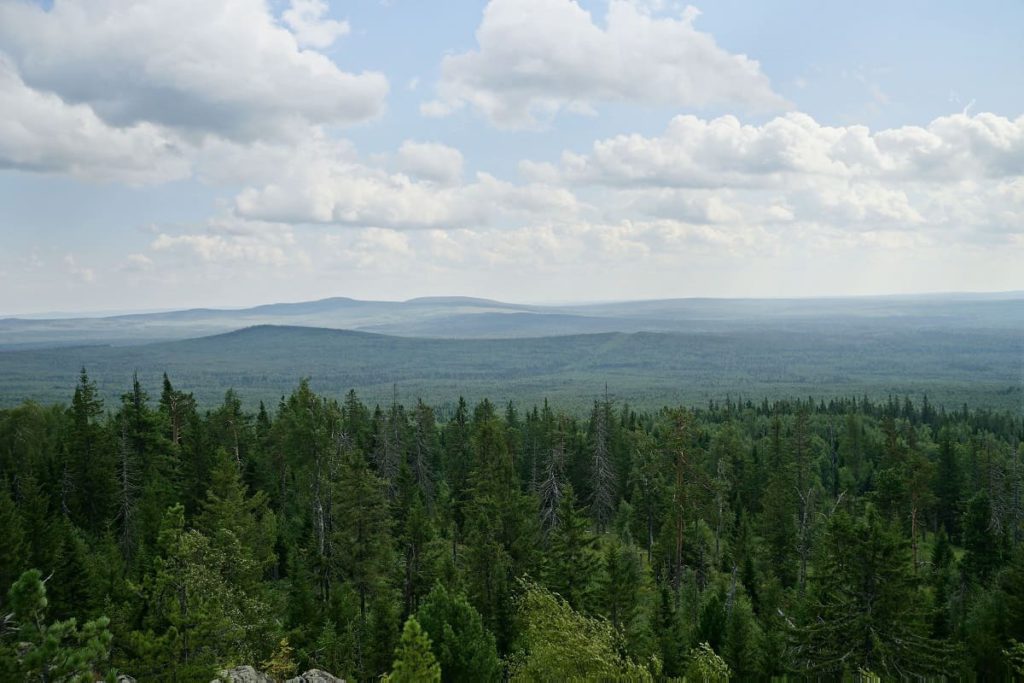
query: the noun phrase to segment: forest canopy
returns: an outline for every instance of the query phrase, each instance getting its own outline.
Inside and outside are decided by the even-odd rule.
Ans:
[[[719,402],[645,412],[603,397],[582,416],[549,404],[525,407],[459,400],[443,421],[426,402],[365,405],[353,391],[340,401],[315,394],[305,380],[276,404],[249,413],[232,390],[214,410],[199,410],[194,397],[168,380],[151,397],[137,379],[116,403],[104,402],[84,369],[67,405],[26,404],[0,411],[0,609],[0,675],[6,680],[92,680],[117,671],[144,680],[209,681],[227,667],[247,663],[280,679],[314,666],[350,680],[568,680],[710,680],[778,676],[983,677],[1024,676],[1024,472],[1021,417],[988,410],[936,408],[925,398]]]

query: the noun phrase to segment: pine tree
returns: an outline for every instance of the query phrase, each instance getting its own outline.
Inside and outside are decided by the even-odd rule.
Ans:
[[[419,601],[429,588],[431,577],[431,559],[429,552],[435,531],[427,512],[422,491],[415,483],[410,469],[404,462],[399,475],[397,506],[397,539],[404,560],[402,588],[404,609],[403,614],[407,616],[418,608]]]
[[[47,575],[54,570],[57,564],[59,547],[59,519],[51,508],[49,498],[33,474],[18,477],[17,484],[16,506],[20,514],[24,538],[27,546],[27,553],[21,564],[44,571]]]
[[[112,636],[108,629],[109,621],[105,616],[87,622],[79,629],[75,618],[50,623],[46,620],[48,604],[46,587],[39,570],[32,569],[23,573],[9,590],[11,613],[5,620],[5,628],[0,634],[0,675],[6,680],[66,681],[76,683],[87,683],[94,680],[97,672],[107,672]],[[112,680],[114,676],[112,669],[107,676]]]
[[[480,681],[484,683],[498,681],[501,677],[501,666],[498,658],[494,636],[485,629],[480,613],[471,606],[463,594],[450,593],[441,583],[437,583],[422,603],[417,614],[417,619],[430,638],[435,656],[441,667],[443,681],[455,683]]]
[[[163,519],[157,542],[157,555],[140,588],[144,606],[141,628],[128,635],[130,649],[138,653],[130,668],[142,678],[158,674],[168,675],[174,680],[210,680],[217,665],[229,661],[263,661],[275,644],[270,611],[257,590],[237,582],[237,576],[250,576],[257,561],[239,544],[229,549],[214,543],[199,531],[185,529],[184,506],[177,504],[169,508]]]
[[[432,651],[430,639],[422,629],[414,616],[410,616],[405,623],[401,639],[395,651],[395,656],[392,672],[388,678],[391,683],[428,683],[441,681],[441,667],[437,662]]]

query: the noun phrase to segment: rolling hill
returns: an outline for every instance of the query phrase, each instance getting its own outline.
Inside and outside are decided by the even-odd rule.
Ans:
[[[300,377],[309,377],[315,390],[338,397],[353,388],[371,402],[389,401],[395,387],[403,400],[421,398],[441,408],[461,396],[531,404],[549,398],[578,409],[607,389],[617,398],[648,407],[679,402],[696,404],[728,396],[754,399],[789,396],[928,395],[933,402],[955,407],[966,400],[973,406],[1016,410],[1021,406],[1024,339],[1016,328],[918,324],[829,324],[820,320],[812,327],[807,322],[756,324],[720,331],[676,332],[612,332],[524,338],[486,339],[414,338],[298,326],[257,326],[201,338],[124,346],[97,345],[0,351],[0,405],[14,405],[25,398],[45,402],[69,400],[79,367],[86,366],[108,400],[114,400],[129,387],[134,370],[152,393],[158,391],[161,373],[167,372],[177,386],[194,392],[201,405],[213,405],[232,387],[252,406],[258,399],[272,403],[295,386]]]

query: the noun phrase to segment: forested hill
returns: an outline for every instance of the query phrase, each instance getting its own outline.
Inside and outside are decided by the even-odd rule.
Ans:
[[[443,421],[422,401],[373,409],[351,393],[342,402],[316,395],[304,381],[281,401],[250,412],[230,393],[214,410],[198,410],[193,395],[168,381],[152,386],[129,382],[118,401],[103,402],[84,373],[66,406],[25,405],[0,411],[0,585],[15,587],[0,602],[0,680],[87,680],[117,670],[143,681],[210,681],[222,668],[249,663],[281,680],[314,666],[353,681],[391,681],[708,680],[777,678],[890,680],[923,678],[1005,680],[1024,675],[1024,428],[1019,414],[969,410],[943,411],[914,401],[786,401],[638,411],[621,402],[594,401],[581,419],[548,402],[528,409],[463,402]],[[366,335],[331,335],[370,347],[394,342]],[[232,334],[227,341],[285,334],[287,329]],[[612,346],[630,338],[612,336],[598,342]]]
[[[340,297],[307,302],[271,304],[244,309],[193,309],[153,313],[91,317],[0,318],[0,349],[31,348],[91,344],[126,345],[206,336],[258,325],[302,326],[354,330],[412,337],[453,338],[518,338],[612,332],[728,333],[735,331],[779,330],[800,331],[809,334],[844,332],[851,335],[889,331],[927,333],[973,330],[1024,330],[1024,292],[1009,293],[795,299],[673,299],[562,305],[526,305],[466,297],[433,297],[401,301],[363,301]]]
[[[395,388],[403,398],[422,398],[434,407],[450,406],[454,396],[531,404],[549,398],[570,409],[583,410],[607,389],[613,395],[645,409],[680,403],[701,404],[729,396],[754,399],[800,396],[927,396],[937,405],[1017,409],[1024,400],[1024,337],[1017,328],[970,327],[921,330],[917,327],[804,327],[796,324],[719,332],[667,333],[611,333],[516,339],[422,339],[303,327],[259,326],[204,338],[127,346],[89,346],[0,351],[0,406],[31,399],[46,403],[62,400],[81,367],[89,369],[105,399],[118,398],[136,370],[145,384],[155,387],[163,373],[190,387],[202,407],[217,404],[227,389],[234,388],[250,408],[260,400],[273,404],[290,389],[296,377],[310,377],[313,389],[338,398],[351,388],[371,402],[390,402]]]

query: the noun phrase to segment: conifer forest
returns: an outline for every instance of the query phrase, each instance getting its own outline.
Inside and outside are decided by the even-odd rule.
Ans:
[[[367,405],[352,391],[340,401],[315,394],[304,380],[276,404],[249,411],[231,390],[213,410],[198,409],[194,396],[165,376],[162,387],[128,386],[119,403],[104,402],[84,368],[65,405],[25,404],[0,411],[0,582],[4,587],[0,672],[2,680],[77,681],[130,676],[139,681],[211,681],[237,665],[249,665],[278,681],[315,667],[349,681],[719,680],[976,678],[995,681],[1024,676],[1024,474],[1021,419],[1003,411],[938,408],[923,398],[722,402],[644,412],[606,396],[581,415],[548,403],[530,406],[459,403],[444,421],[425,402]]]

